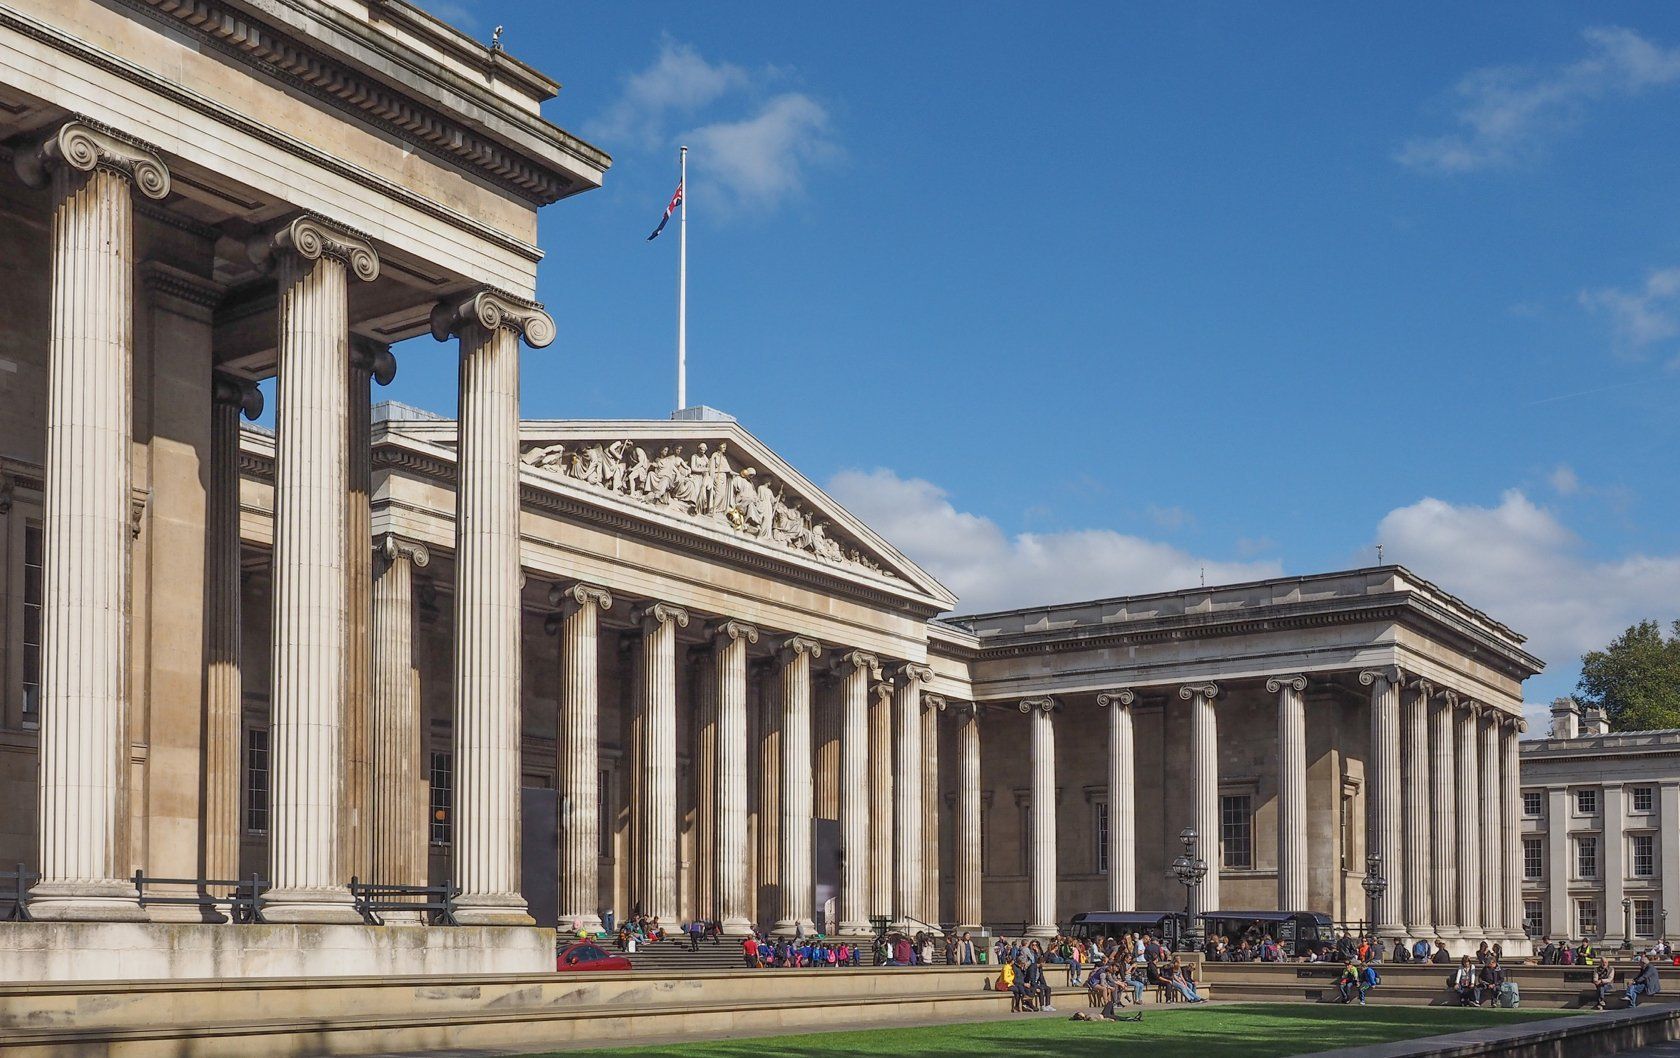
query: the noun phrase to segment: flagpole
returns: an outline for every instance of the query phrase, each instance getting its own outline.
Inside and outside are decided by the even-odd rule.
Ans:
[[[681,193],[679,208],[679,266],[677,380],[677,411],[686,408],[686,214],[687,201],[686,180],[686,156],[688,148],[684,145],[680,149],[680,173],[679,186]]]

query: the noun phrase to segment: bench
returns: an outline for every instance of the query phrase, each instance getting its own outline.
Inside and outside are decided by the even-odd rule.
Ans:
[[[353,876],[349,886],[354,906],[367,925],[385,925],[378,912],[416,912],[432,925],[458,925],[455,915],[455,902],[460,894],[459,888],[451,884],[435,886],[420,886],[362,882]]]
[[[248,879],[231,879],[167,878],[149,876],[138,869],[132,877],[141,909],[151,905],[191,906],[218,912],[226,905],[227,920],[235,924],[262,923],[260,896],[270,886],[255,873]],[[148,886],[181,886],[194,888],[194,893],[148,893]],[[219,896],[212,894],[211,889],[227,890],[227,895]]]

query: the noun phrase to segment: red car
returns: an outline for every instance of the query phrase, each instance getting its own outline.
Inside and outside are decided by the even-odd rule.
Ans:
[[[596,944],[588,941],[576,941],[567,945],[558,952],[556,970],[561,971],[611,971],[632,969],[632,964],[625,956],[612,954]]]

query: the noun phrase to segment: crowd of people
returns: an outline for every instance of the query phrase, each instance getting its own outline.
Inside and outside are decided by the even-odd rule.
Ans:
[[[1011,993],[1012,1011],[1054,1011],[1051,975],[1064,970],[1068,988],[1085,988],[1089,1006],[1101,1009],[1098,1017],[1113,1020],[1117,1009],[1142,1003],[1146,987],[1160,988],[1164,1000],[1203,1003],[1194,965],[1184,961],[1153,935],[1146,933],[1094,939],[1059,936],[1047,942],[997,940],[994,953],[999,970],[993,988]]]

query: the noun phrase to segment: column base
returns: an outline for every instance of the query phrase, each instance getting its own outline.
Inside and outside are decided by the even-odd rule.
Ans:
[[[560,914],[557,918],[557,929],[563,936],[572,936],[581,931],[593,934],[603,931],[603,923],[598,914]]]
[[[867,920],[841,920],[835,933],[839,936],[849,938],[862,937],[872,937],[874,933],[873,928]]]
[[[534,919],[529,913],[525,900],[517,893],[465,894],[457,900],[454,916],[458,924],[476,926],[529,926],[534,924]]]
[[[352,899],[347,888],[337,887],[298,887],[287,889],[272,889],[263,894],[260,913],[265,921],[278,924],[308,923],[313,924],[360,924],[363,920],[352,904]]]
[[[1029,924],[1024,935],[1031,938],[1039,939],[1054,938],[1058,932],[1056,925],[1052,923],[1035,923]]]
[[[816,926],[813,918],[806,917],[798,919],[782,919],[777,921],[771,931],[773,935],[780,937],[813,936],[816,932]]]
[[[745,917],[737,916],[720,919],[720,929],[725,936],[734,937],[740,937],[755,932],[752,922]]]
[[[31,888],[28,909],[31,918],[40,921],[140,922],[149,921],[148,913],[138,905],[138,894],[131,883],[115,880],[96,882],[43,881]]]

